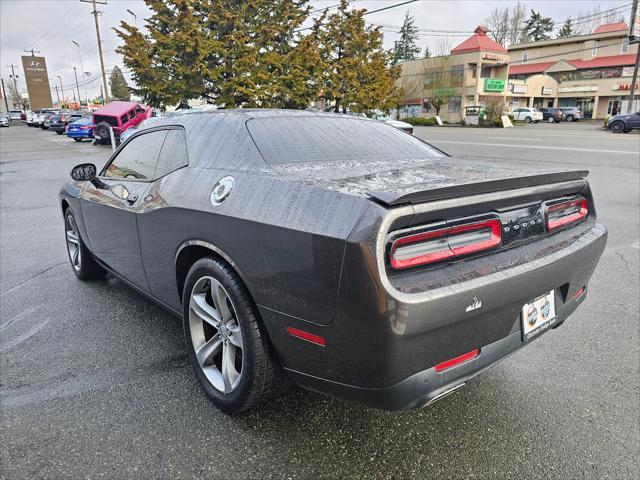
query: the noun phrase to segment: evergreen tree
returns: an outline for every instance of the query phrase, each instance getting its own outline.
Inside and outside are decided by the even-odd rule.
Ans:
[[[420,55],[421,51],[420,47],[418,47],[417,42],[419,36],[417,27],[414,24],[414,18],[410,16],[407,10],[403,24],[399,32],[400,38],[395,44],[393,55],[393,64],[397,64],[399,61],[414,60]]]
[[[538,12],[531,10],[530,18],[525,23],[525,28],[524,33],[525,41],[537,41],[549,39],[554,28],[554,21],[549,17],[544,17]]]
[[[559,31],[558,36],[558,38],[563,38],[570,37],[576,35],[576,33],[573,29],[573,25],[570,16],[565,22]]]
[[[132,77],[138,87],[132,90],[152,106],[185,105],[190,99],[203,98],[221,107],[265,107],[306,106],[316,95],[318,82],[306,81],[308,75],[314,72],[309,63],[318,59],[312,48],[313,44],[296,37],[296,31],[309,14],[308,0],[262,0],[242,1],[212,0],[145,0],[152,13],[146,23],[146,33],[123,21],[116,31],[125,44],[116,50],[124,56],[124,63],[132,72]]]
[[[111,97],[115,100],[130,101],[130,92],[124,76],[122,72],[118,66],[114,66],[110,75],[109,81],[111,93]]]
[[[322,61],[321,76],[323,97],[328,105],[336,112],[350,110],[362,112],[378,109],[387,111],[398,103],[399,92],[394,83],[400,75],[400,66],[388,67],[392,59],[391,53],[383,49],[382,33],[379,28],[367,27],[363,16],[366,10],[348,10],[349,0],[343,0],[335,13],[327,16],[326,13],[315,22],[312,35],[315,36]]]

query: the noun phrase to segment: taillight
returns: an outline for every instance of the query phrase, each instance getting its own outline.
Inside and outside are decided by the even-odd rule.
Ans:
[[[83,130],[88,130],[94,127],[91,125],[88,126],[81,126],[80,128]]]
[[[501,232],[501,224],[499,219],[490,219],[466,224],[456,225],[398,238],[392,244],[390,251],[390,264],[395,269],[403,269],[436,262],[489,249],[499,245],[502,239]]]
[[[547,229],[551,231],[564,226],[581,221],[587,217],[588,213],[588,206],[586,198],[579,198],[572,200],[566,201],[553,205],[548,206],[546,215],[547,219]]]

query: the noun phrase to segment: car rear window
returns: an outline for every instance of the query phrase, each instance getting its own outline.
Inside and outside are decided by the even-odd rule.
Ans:
[[[387,159],[430,158],[441,158],[445,154],[414,137],[396,128],[377,121],[362,120],[354,118],[286,116],[288,117],[255,118],[247,122],[247,127],[253,139],[265,160],[269,164],[324,162],[329,161],[367,160],[376,161]]]
[[[94,121],[96,125],[102,122],[105,122],[112,126],[118,126],[118,120],[116,117],[103,115],[94,115]]]

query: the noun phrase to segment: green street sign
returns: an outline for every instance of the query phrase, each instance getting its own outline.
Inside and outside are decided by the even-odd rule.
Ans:
[[[505,79],[488,78],[484,78],[484,91],[489,92],[503,92],[505,85]]]

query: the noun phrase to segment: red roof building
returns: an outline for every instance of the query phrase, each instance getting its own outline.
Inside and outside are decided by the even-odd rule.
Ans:
[[[595,29],[593,33],[596,34],[614,32],[628,29],[628,25],[624,22],[616,22],[618,23],[605,24],[600,26]]]
[[[488,31],[486,27],[482,26],[478,26],[474,31],[474,35],[470,37],[451,50],[451,54],[457,54],[475,52],[484,51],[500,53],[507,53],[507,49],[490,38],[486,35]]]

